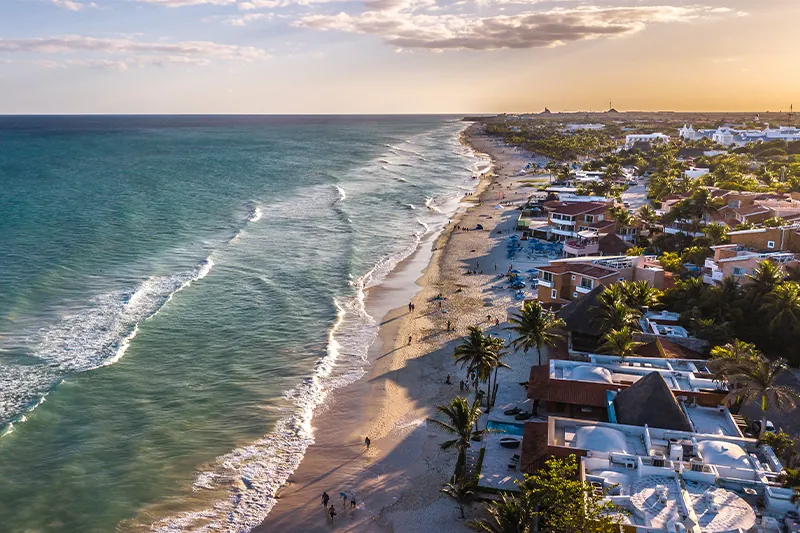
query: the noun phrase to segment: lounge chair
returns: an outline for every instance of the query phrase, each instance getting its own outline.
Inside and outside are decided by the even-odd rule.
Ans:
[[[515,420],[526,420],[532,417],[532,413],[530,412],[521,412],[515,416]]]
[[[509,416],[516,415],[522,412],[520,408],[518,407],[513,407],[515,408],[508,409],[504,411],[504,415]]]

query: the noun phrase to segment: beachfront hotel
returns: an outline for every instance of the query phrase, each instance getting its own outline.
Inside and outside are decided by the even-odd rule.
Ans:
[[[532,367],[525,392],[507,386],[489,417],[490,433],[480,478],[483,486],[514,491],[513,480],[538,470],[549,457],[577,456],[580,462],[580,476],[606,495],[616,508],[623,531],[633,533],[778,533],[785,518],[795,512],[791,489],[783,488],[779,479],[785,469],[772,449],[751,437],[745,421],[720,404],[728,391],[725,383],[715,379],[701,359],[665,357],[620,357],[570,351],[571,360],[551,360],[546,364]],[[668,355],[693,352],[661,339],[650,345]],[[519,439],[519,449],[508,449],[500,444]],[[514,407],[520,405],[533,413],[518,415]]]

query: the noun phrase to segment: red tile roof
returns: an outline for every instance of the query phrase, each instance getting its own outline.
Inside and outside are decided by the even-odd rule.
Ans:
[[[596,211],[602,212],[607,209],[607,205],[599,202],[581,202],[579,203],[574,203],[555,208],[552,213],[555,213],[565,215],[575,215],[589,213]]]

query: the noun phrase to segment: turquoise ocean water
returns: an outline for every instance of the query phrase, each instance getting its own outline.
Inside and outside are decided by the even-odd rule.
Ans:
[[[6,533],[144,531],[248,531],[267,515],[277,489],[298,464],[311,438],[309,423],[314,409],[330,391],[363,375],[367,348],[376,335],[376,321],[364,310],[364,289],[379,283],[428,234],[447,222],[445,209],[474,185],[473,176],[482,163],[457,141],[464,124],[448,117],[0,117],[0,530]]]

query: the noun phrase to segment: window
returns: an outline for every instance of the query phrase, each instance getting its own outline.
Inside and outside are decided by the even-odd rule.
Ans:
[[[585,215],[584,217],[584,221],[589,223],[594,222],[594,217],[591,215]]]
[[[552,283],[553,281],[553,274],[549,272],[545,272],[543,271],[541,272],[542,276],[542,280],[546,282]]]
[[[556,289],[552,289],[551,292],[551,298],[553,299],[557,299],[558,297],[558,293]]]
[[[571,275],[571,280],[574,281],[576,280],[576,275],[572,274],[574,275]]]
[[[767,248],[770,249],[774,249],[775,247],[775,242],[773,241],[767,241]]]
[[[585,289],[590,289],[590,290],[594,288],[594,280],[589,278],[582,278],[579,286]]]
[[[573,298],[577,298],[578,297],[578,293],[577,292],[573,292],[573,295],[572,293]]]
[[[746,272],[745,268],[738,267],[734,267],[733,270],[733,275],[736,276],[744,276]]]

